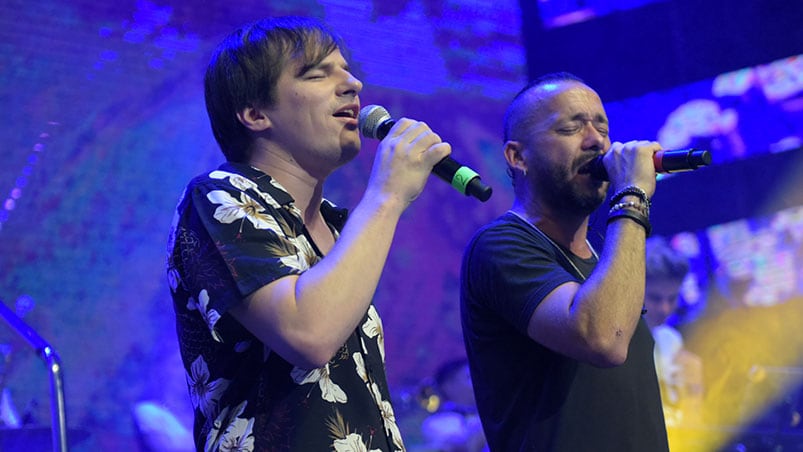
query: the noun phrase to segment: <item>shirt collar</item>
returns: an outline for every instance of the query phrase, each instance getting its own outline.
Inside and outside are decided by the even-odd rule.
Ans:
[[[218,168],[222,171],[226,171],[240,174],[254,181],[259,187],[259,189],[269,194],[280,205],[290,207],[294,204],[294,198],[276,182],[271,183],[272,177],[263,171],[248,164],[235,162],[225,162]],[[332,224],[338,231],[342,230],[348,216],[348,209],[338,207],[327,199],[323,199],[320,209],[323,216],[326,222]]]
[[[290,205],[294,203],[294,198],[276,182],[271,183],[272,177],[264,172],[248,164],[235,162],[226,162],[219,166],[219,170],[240,174],[254,181],[259,187],[259,189],[269,194],[280,205]]]

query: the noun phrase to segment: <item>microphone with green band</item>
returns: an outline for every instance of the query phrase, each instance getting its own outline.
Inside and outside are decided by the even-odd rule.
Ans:
[[[483,202],[487,201],[492,193],[492,188],[482,182],[479,174],[470,168],[459,163],[449,156],[447,156],[433,167],[432,172],[450,184],[461,193],[467,196],[472,196]],[[384,138],[393,126],[395,122],[385,108],[377,105],[369,105],[362,108],[359,115],[359,127],[363,136],[380,140]]]

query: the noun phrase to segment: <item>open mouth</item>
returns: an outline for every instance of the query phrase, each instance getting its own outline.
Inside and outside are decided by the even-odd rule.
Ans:
[[[578,170],[578,174],[589,174],[593,171],[592,170],[595,165],[595,161],[596,160],[592,159],[581,166]]]
[[[335,117],[339,117],[351,119],[357,119],[359,112],[359,107],[355,105],[350,105],[336,111],[334,114]]]
[[[598,156],[593,158],[578,168],[577,173],[580,174],[585,174],[589,175],[593,178],[603,181],[608,179],[607,172],[602,162],[602,159]]]

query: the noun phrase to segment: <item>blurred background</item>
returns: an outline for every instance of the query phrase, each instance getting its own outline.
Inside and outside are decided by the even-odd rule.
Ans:
[[[237,25],[271,15],[299,14],[320,17],[343,35],[351,50],[351,65],[365,83],[361,104],[383,104],[392,114],[424,120],[453,146],[455,158],[476,170],[495,192],[486,204],[463,196],[435,178],[404,216],[375,299],[385,324],[388,372],[402,431],[411,450],[428,448],[419,426],[432,408],[433,378],[441,364],[464,356],[458,313],[458,271],[463,247],[477,227],[503,213],[513,201],[501,152],[501,121],[507,103],[531,76],[566,69],[585,79],[605,101],[613,140],[656,139],[666,148],[710,149],[714,164],[696,171],[661,177],[653,204],[654,234],[662,235],[693,264],[672,322],[703,361],[707,392],[700,420],[669,426],[673,450],[803,450],[800,385],[803,345],[803,75],[803,3],[799,0],[412,0],[184,1],[5,0],[0,6],[0,93],[2,160],[0,167],[0,300],[55,348],[63,363],[67,421],[72,450],[151,450],[154,435],[181,437],[191,425],[190,404],[178,355],[171,302],[164,272],[167,234],[177,199],[190,177],[217,166],[223,159],[208,127],[201,79],[213,47]],[[44,450],[49,448],[52,404],[48,370],[41,356],[5,322],[0,322],[0,442],[13,436],[13,427],[38,431]],[[377,142],[365,139],[361,156],[330,178],[327,198],[351,208],[360,200]],[[604,214],[594,217],[596,246],[603,246]]]

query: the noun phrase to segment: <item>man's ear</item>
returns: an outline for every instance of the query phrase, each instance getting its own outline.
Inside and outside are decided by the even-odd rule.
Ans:
[[[271,127],[271,122],[268,116],[263,110],[250,105],[237,112],[237,119],[248,129],[255,132],[258,132],[266,130]]]
[[[503,153],[504,151],[504,156],[507,163],[510,168],[519,170],[526,175],[527,171],[527,166],[524,154],[524,147],[522,143],[518,141],[510,140],[505,143]]]

